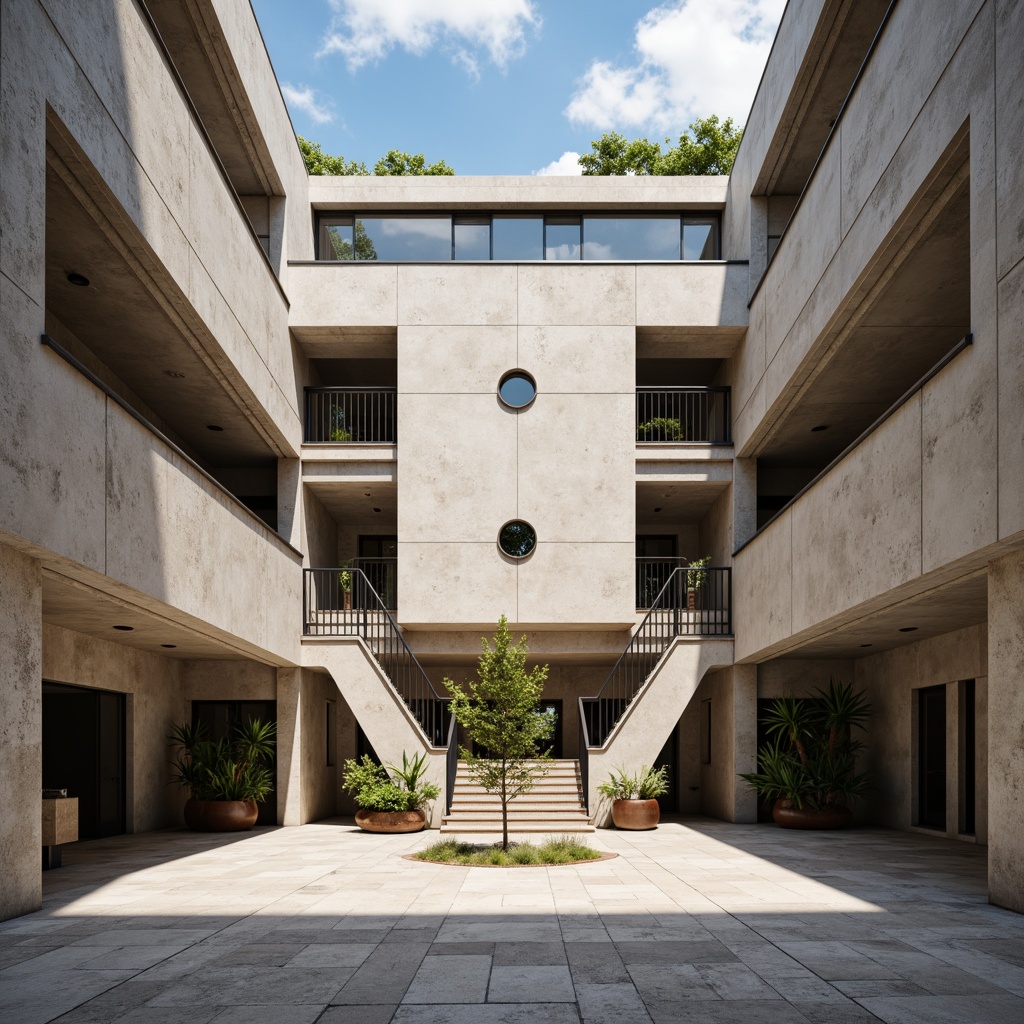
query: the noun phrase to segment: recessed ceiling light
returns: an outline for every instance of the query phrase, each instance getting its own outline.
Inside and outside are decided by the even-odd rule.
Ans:
[[[174,370],[165,370],[164,375],[170,378],[175,379],[182,379],[186,376],[184,373]]]
[[[652,510],[656,513],[658,513],[662,511],[662,507],[656,507]]]
[[[371,492],[364,492],[364,496],[370,497],[371,496]]]
[[[821,432],[829,429],[829,425],[818,425],[811,428],[811,432]]]
[[[377,507],[373,507],[372,511],[375,513],[379,513],[381,512],[381,508]]]
[[[81,287],[88,287],[91,281],[83,275],[75,272],[72,272],[67,274],[67,280],[73,285]]]
[[[207,429],[214,432],[221,432],[225,429],[222,426],[214,424],[208,424]]]
[[[177,647],[177,644],[172,644],[166,643],[161,645],[162,648],[172,649]]]
[[[918,627],[914,626],[910,627],[903,627],[899,629],[900,632],[905,633],[913,632],[918,630]]]
[[[862,648],[868,648],[873,646],[873,644],[869,643],[865,643],[858,645]]]
[[[123,631],[133,631],[134,627],[127,625],[114,625],[112,628],[116,630]]]

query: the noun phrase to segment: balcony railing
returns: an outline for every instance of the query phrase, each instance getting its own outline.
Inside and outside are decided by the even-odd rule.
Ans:
[[[360,557],[352,560],[352,566],[361,570],[370,586],[376,593],[387,610],[393,612],[397,609],[397,557]]]
[[[636,610],[649,610],[675,569],[679,567],[686,567],[689,563],[685,557],[636,557]]]
[[[642,443],[660,443],[731,444],[730,387],[686,387],[660,388],[638,387],[636,391],[636,441]]]
[[[397,388],[358,388],[312,387],[306,389],[305,443],[318,444],[372,443],[381,444],[396,444],[396,408]]]

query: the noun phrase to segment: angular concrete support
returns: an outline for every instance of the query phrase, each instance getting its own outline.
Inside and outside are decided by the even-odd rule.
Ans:
[[[361,639],[354,638],[324,641],[304,640],[303,645],[303,659],[306,666],[320,669],[331,676],[377,755],[385,763],[401,764],[403,751],[410,756],[425,752],[430,762],[424,779],[436,783],[444,793],[446,766],[446,750],[432,745]],[[439,827],[444,803],[443,796],[433,804],[430,827]],[[279,766],[279,779],[284,776]],[[279,703],[279,724],[281,717],[281,708]]]
[[[40,566],[35,560],[9,547],[0,546],[0,677],[0,869],[0,920],[37,910],[41,904],[41,847],[42,724],[41,715],[42,632],[42,595]]]
[[[677,638],[631,704],[602,748],[591,749],[589,756],[588,806],[595,824],[606,825],[610,815],[610,802],[598,794],[597,786],[606,780],[610,772],[624,767],[629,772],[637,771],[643,764],[649,764],[666,742],[673,728],[692,698],[707,673],[733,665],[733,642],[724,640],[698,640]],[[756,709],[756,673],[755,669],[754,704]]]
[[[278,527],[277,531],[282,538],[298,550],[307,551],[302,529],[302,498],[301,459],[279,459],[277,463],[277,493]]]
[[[732,490],[733,510],[733,550],[737,549],[748,541],[756,532],[757,506],[757,460],[736,458],[733,462],[733,486]]]
[[[1024,876],[1021,872],[1024,854],[1024,684],[1024,553],[1019,551],[990,563],[988,579],[988,823],[988,881],[990,902],[1024,913]]]
[[[277,671],[277,819],[280,825],[293,826],[303,824],[302,786],[302,670],[298,668],[282,668]]]

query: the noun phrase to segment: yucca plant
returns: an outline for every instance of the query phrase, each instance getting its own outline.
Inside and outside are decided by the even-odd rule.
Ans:
[[[169,739],[178,748],[173,765],[175,769],[174,781],[187,788],[195,800],[248,800],[263,801],[274,788],[273,774],[269,766],[274,751],[276,723],[250,719],[236,728],[233,739],[210,740],[204,723],[177,725]]]
[[[850,735],[854,727],[862,729],[872,710],[863,694],[854,692],[852,686],[830,679],[828,690],[818,689],[816,698],[781,697],[773,700],[765,718],[770,740],[758,750],[759,772],[739,774],[761,796],[769,800],[788,799],[797,810],[821,811],[848,807],[853,800],[864,795],[871,787],[869,775],[856,771],[856,756],[864,745]]]

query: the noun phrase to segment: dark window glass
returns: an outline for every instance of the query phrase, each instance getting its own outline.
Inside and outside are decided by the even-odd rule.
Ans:
[[[522,408],[530,404],[536,395],[536,386],[532,377],[523,371],[516,370],[507,374],[502,378],[498,389],[501,400],[507,405],[513,408]]]
[[[451,257],[451,235],[452,223],[450,217],[393,217],[363,217],[356,220],[354,245],[357,259],[391,262],[428,262],[449,261]]]
[[[685,217],[683,221],[683,260],[713,260],[718,259],[718,224],[716,219]]]
[[[586,260],[678,260],[680,256],[680,217],[591,217],[584,217],[583,232],[584,244],[583,257]]]
[[[490,259],[490,220],[485,218],[479,219],[455,219],[454,226],[454,259],[459,260],[466,260],[485,261]]]
[[[323,260],[351,260],[353,256],[353,223],[351,218],[344,220],[321,221],[319,258]]]
[[[504,525],[499,534],[499,546],[504,553],[514,558],[522,558],[529,554],[534,549],[537,540],[535,531],[527,522],[515,520]]]
[[[544,259],[549,260],[579,260],[581,253],[581,222],[579,218],[548,217],[545,223],[545,252]]]
[[[492,220],[493,260],[522,261],[542,260],[544,256],[543,231],[544,224],[542,217],[496,217]]]

